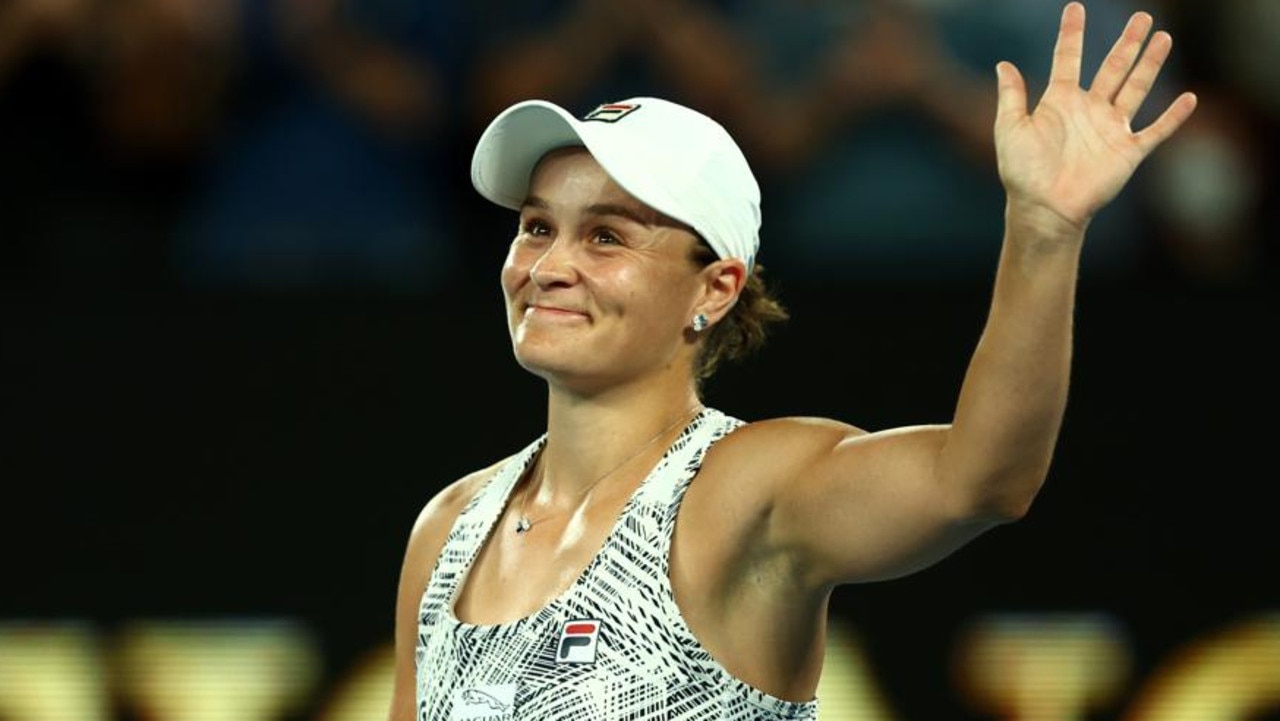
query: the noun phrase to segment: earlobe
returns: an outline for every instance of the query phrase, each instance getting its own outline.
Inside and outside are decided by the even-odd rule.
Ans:
[[[696,337],[728,314],[736,303],[742,289],[745,285],[747,272],[742,261],[735,259],[725,259],[710,264],[703,269],[703,276],[705,283],[702,290],[702,296],[694,306],[695,311],[687,327]]]

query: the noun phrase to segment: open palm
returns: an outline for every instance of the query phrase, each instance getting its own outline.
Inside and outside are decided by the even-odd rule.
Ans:
[[[1095,213],[1119,193],[1141,162],[1191,116],[1197,101],[1192,93],[1181,94],[1150,126],[1135,132],[1131,127],[1132,119],[1146,99],[1170,51],[1173,39],[1163,30],[1147,39],[1154,21],[1146,12],[1135,13],[1099,68],[1089,88],[1080,85],[1086,11],[1080,2],[1069,2],[1064,9],[1048,84],[1034,111],[1028,113],[1026,83],[1017,68],[1007,61],[999,64],[999,92],[995,136],[1000,176],[1011,201],[1047,210],[1076,227],[1084,227]]]

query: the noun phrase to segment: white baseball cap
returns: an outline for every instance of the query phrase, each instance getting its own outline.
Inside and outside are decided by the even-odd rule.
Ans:
[[[761,219],[759,186],[741,149],[722,125],[706,115],[682,105],[656,97],[636,97],[599,106],[580,119],[556,104],[541,99],[518,102],[501,112],[482,133],[472,157],[471,182],[483,197],[501,206],[519,211],[527,196],[532,172],[545,153],[560,147],[583,145],[617,184],[646,205],[695,229],[721,258],[740,258],[751,270],[758,252]]]

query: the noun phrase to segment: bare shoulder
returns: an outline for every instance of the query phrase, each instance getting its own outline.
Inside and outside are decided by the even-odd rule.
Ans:
[[[868,432],[846,423],[819,417],[780,417],[744,423],[710,447],[681,505],[673,552],[673,578],[677,579],[687,604],[695,604],[690,598],[724,598],[743,591],[739,584],[744,577],[794,579],[793,557],[777,552],[784,549],[772,531],[779,500],[795,487],[797,480],[849,439],[863,438]],[[752,568],[761,573],[745,574],[744,568]]]
[[[696,497],[706,498],[714,507],[726,502],[746,510],[750,507],[768,503],[799,474],[851,439],[866,436],[867,432],[857,427],[827,418],[811,417],[780,417],[749,422],[733,431],[710,448],[699,471]]]
[[[485,468],[474,471],[452,482],[438,492],[427,502],[419,513],[411,530],[406,555],[421,558],[433,558],[439,554],[449,533],[462,510],[508,459],[503,459]]]
[[[842,443],[867,435],[867,431],[855,426],[829,418],[802,416],[792,416],[765,419],[746,423],[717,443],[708,453],[707,462],[738,477],[787,475],[787,471],[808,460],[829,452]]]

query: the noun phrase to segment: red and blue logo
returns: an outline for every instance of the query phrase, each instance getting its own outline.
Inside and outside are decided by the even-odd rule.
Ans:
[[[596,121],[613,123],[632,113],[640,108],[640,104],[610,103],[600,105],[583,117],[583,121]]]
[[[556,654],[556,664],[589,664],[595,662],[600,630],[602,626],[602,621],[595,619],[578,619],[567,621],[562,628]]]

